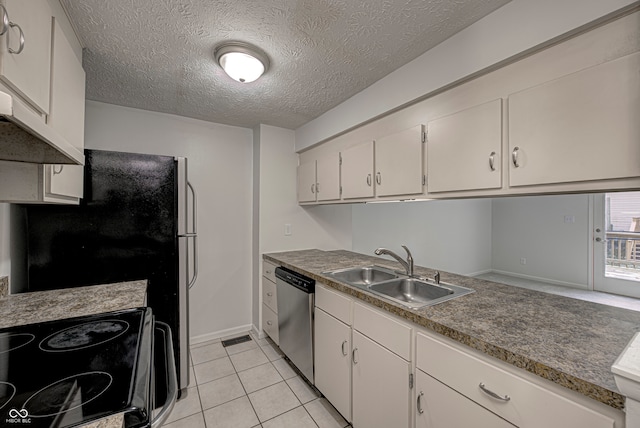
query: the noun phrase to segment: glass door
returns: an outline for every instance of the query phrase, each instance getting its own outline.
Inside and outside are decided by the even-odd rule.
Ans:
[[[594,210],[593,221],[593,282],[595,290],[640,298],[640,192],[619,192],[594,195],[593,206]]]

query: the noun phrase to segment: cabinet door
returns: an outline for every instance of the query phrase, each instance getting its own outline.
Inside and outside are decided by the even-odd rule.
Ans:
[[[340,199],[340,153],[333,153],[328,155],[318,158],[316,162],[317,167],[316,172],[317,176],[316,189],[317,200],[320,201],[336,200]]]
[[[510,158],[509,185],[516,186],[633,177],[640,177],[640,128],[638,121],[640,114],[640,52],[589,68],[509,96],[509,154]]]
[[[316,160],[308,162],[299,165],[297,174],[298,184],[298,202],[316,202]]]
[[[423,164],[422,147],[422,124],[415,127],[375,140],[375,170],[376,192],[377,196],[385,196],[418,194],[422,193]]]
[[[320,309],[316,308],[315,315],[315,334],[314,341],[315,353],[314,358],[315,374],[315,385],[347,421],[351,421],[351,331],[350,327]]]
[[[369,339],[357,331],[353,330],[352,372],[353,402],[352,414],[354,428],[376,428],[409,427],[410,398],[409,379],[410,370],[409,363],[390,351]]]
[[[342,186],[342,195],[343,199],[374,197],[374,143],[371,141],[347,149],[342,152],[341,178]]]
[[[84,167],[77,165],[46,165],[44,172],[44,186],[45,192],[44,196],[45,200],[49,197],[60,197],[83,198],[83,193]]]
[[[51,92],[51,105],[47,123],[62,137],[74,146],[82,150],[84,146],[85,84],[85,75],[80,59],[76,57],[71,44],[62,30],[59,23],[54,18],[54,26],[52,48]]]
[[[421,371],[417,369],[416,374],[416,428],[511,428],[516,427],[494,414]]]
[[[22,96],[41,112],[48,113],[49,109],[51,54],[52,12],[47,0],[4,0],[3,3],[6,9],[9,20],[18,25],[11,28],[1,37],[0,50],[0,79]],[[20,46],[20,30],[24,37],[24,45],[21,53],[10,53],[9,48],[18,51]]]
[[[427,162],[428,192],[440,192],[498,188],[502,186],[501,177],[500,158],[502,142],[502,100],[499,99],[429,122],[427,130]]]

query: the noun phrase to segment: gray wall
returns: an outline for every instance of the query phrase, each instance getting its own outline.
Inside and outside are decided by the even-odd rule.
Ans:
[[[589,268],[589,243],[590,235],[589,224],[590,208],[588,195],[559,195],[549,196],[513,197],[493,200],[492,237],[492,266],[493,270],[575,287],[587,288]],[[565,216],[575,217],[575,223],[565,223]],[[520,258],[526,258],[526,265],[521,264]]]
[[[492,206],[490,198],[482,200],[459,200],[364,204],[354,205],[352,217],[353,251],[372,255],[375,248],[384,246],[404,256],[401,244],[407,245],[412,252],[416,264],[445,271],[469,275],[490,271],[492,254],[491,217]]]

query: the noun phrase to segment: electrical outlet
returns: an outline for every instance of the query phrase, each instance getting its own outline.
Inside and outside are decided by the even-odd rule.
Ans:
[[[290,224],[285,224],[284,227],[284,234],[285,236],[289,236],[292,235],[292,225]]]
[[[565,215],[564,218],[564,223],[575,223],[575,216],[569,215]]]
[[[527,261],[526,258],[522,257],[521,259],[520,257],[520,264],[522,265],[526,265]]]

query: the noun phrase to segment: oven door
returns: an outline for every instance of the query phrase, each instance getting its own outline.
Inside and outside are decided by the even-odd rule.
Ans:
[[[156,320],[154,332],[154,360],[152,384],[151,387],[153,392],[152,397],[151,409],[154,409],[152,413],[152,420],[149,426],[153,428],[161,427],[168,417],[177,399],[178,389],[175,360],[172,343],[172,336],[170,327],[165,323]]]

